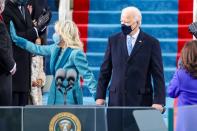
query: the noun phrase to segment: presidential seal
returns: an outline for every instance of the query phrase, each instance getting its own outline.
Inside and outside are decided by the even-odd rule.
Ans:
[[[74,114],[67,112],[61,112],[63,113],[56,114],[51,120],[49,126],[49,131],[81,131],[81,124],[79,120]]]

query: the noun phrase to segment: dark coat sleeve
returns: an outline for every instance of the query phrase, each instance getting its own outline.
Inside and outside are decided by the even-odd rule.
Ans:
[[[105,53],[104,60],[101,66],[100,73],[98,81],[98,83],[96,99],[105,99],[106,95],[106,91],[111,77],[112,71],[112,65],[111,50],[111,40],[109,37],[108,42],[108,44],[107,49]]]
[[[5,26],[1,21],[0,24],[0,67],[2,68],[8,72],[14,67],[15,62],[12,55],[13,55],[12,52],[11,42],[7,31]]]
[[[158,40],[154,40],[152,43],[151,61],[151,65],[150,63],[151,68],[151,72],[153,80],[154,87],[154,91],[153,104],[160,104],[165,105],[165,98],[166,94],[165,91],[165,87],[163,68],[162,60],[161,51],[160,45]]]

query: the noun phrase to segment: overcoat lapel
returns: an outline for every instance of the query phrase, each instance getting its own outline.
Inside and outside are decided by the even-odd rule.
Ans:
[[[140,32],[137,39],[132,51],[130,57],[129,55],[129,60],[131,60],[133,56],[137,53],[138,53],[138,51],[142,48],[144,44],[144,40],[143,39],[144,35],[142,31],[140,31]]]
[[[125,35],[122,33],[121,32],[120,38],[118,42],[118,43],[121,47],[122,54],[125,55],[122,57],[127,59],[129,57],[127,49],[126,39],[126,35]]]
[[[16,12],[14,13],[21,21],[22,22],[25,24],[26,24],[26,22],[21,13],[18,7],[17,8],[13,7],[18,5],[16,5],[11,2],[10,1],[11,4],[10,5],[13,12]],[[25,12],[25,17],[26,15],[26,10]],[[9,5],[9,4],[8,3],[8,5]],[[24,8],[25,8],[25,7],[24,6]]]

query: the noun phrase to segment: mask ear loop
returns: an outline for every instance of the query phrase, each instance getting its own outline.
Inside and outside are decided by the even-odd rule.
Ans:
[[[135,21],[137,24],[132,30],[132,31],[136,29],[138,25],[138,22],[139,21]]]
[[[137,24],[133,30],[139,25],[140,27],[140,22],[138,21],[138,17],[136,16],[135,15],[134,19]]]
[[[137,19],[137,15],[136,17],[135,15],[134,20],[137,24],[132,30],[132,28],[131,26],[132,31],[136,29],[139,23]]]

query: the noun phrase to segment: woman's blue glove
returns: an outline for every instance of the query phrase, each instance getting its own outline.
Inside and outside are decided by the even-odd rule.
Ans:
[[[17,43],[19,39],[16,33],[16,31],[14,25],[12,21],[10,21],[10,34],[13,41],[13,42]]]
[[[10,35],[12,39],[12,40],[16,45],[22,47],[20,48],[25,48],[27,44],[27,43],[31,42],[17,35],[16,32],[14,25],[12,21],[10,21]]]
[[[15,30],[14,25],[12,21],[10,21],[10,34],[13,41],[14,42],[16,43],[14,44],[32,53],[33,54],[35,54],[45,56],[50,56],[51,52],[51,48],[52,50],[55,46],[55,43],[54,46],[52,45],[45,46],[37,45],[28,40],[21,37],[17,35]]]

